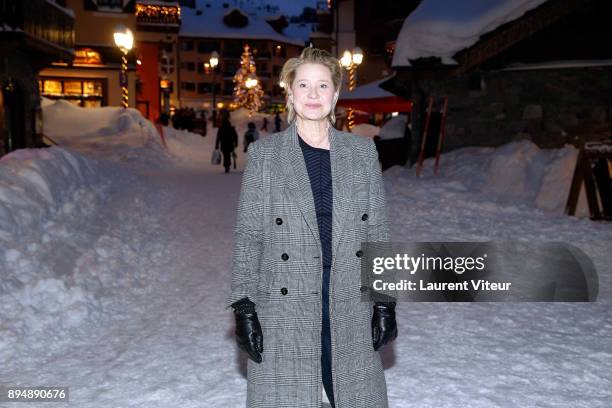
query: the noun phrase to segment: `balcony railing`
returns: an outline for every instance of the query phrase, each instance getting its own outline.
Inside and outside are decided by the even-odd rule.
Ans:
[[[30,0],[26,1],[18,0],[0,0],[0,24],[4,24],[9,27],[9,31],[17,32],[21,31],[46,45],[53,45],[68,51],[74,49],[75,42],[74,17],[71,11],[65,9],[57,5],[50,0]]]
[[[165,5],[159,4],[149,4],[146,2],[138,2],[136,5],[136,10],[135,12],[137,24],[142,25],[180,26],[181,22],[180,15],[180,8],[177,3]]]

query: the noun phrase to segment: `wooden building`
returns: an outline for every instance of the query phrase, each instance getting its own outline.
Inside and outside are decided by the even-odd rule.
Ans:
[[[37,147],[42,144],[41,129],[42,123],[38,77],[40,70],[55,60],[62,59],[67,60],[72,58],[75,36],[74,25],[75,21],[73,13],[64,7],[66,2],[45,0],[0,0],[0,156],[16,149],[31,147]]]
[[[471,45],[455,52],[451,64],[432,50],[431,55],[412,59],[394,61],[395,76],[380,86],[413,102],[412,120],[413,134],[420,136],[424,126],[427,102],[431,95],[436,100],[448,95],[448,113],[445,126],[446,136],[444,151],[465,146],[497,146],[513,140],[528,138],[541,147],[558,147],[568,143],[579,145],[584,141],[610,137],[612,126],[612,44],[612,26],[610,22],[612,3],[606,0],[547,0],[522,15],[483,34]],[[414,137],[410,156],[415,160],[421,137]],[[400,35],[397,42],[416,40]],[[404,24],[410,24],[410,15]]]

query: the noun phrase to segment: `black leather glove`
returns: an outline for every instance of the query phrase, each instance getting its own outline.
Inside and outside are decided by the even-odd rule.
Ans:
[[[396,303],[392,302],[378,302],[374,304],[374,311],[372,319],[372,335],[374,350],[378,350],[382,346],[391,342],[397,337],[398,332],[396,323],[395,310]]]
[[[262,359],[261,353],[263,352],[263,336],[261,327],[255,309],[255,304],[246,297],[236,302],[231,305],[234,309],[236,324],[235,334],[238,345],[242,350],[246,351],[250,359],[257,363],[261,363]]]

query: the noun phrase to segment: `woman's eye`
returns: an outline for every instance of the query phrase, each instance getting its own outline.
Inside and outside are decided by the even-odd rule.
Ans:
[[[326,84],[321,84],[321,88],[326,88],[329,86]]]
[[[305,88],[306,86],[306,84],[304,83],[300,83],[298,86],[302,88]]]

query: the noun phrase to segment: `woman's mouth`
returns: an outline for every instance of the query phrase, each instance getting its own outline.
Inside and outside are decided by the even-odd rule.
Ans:
[[[317,108],[321,107],[321,104],[305,104],[306,107],[314,109]]]

